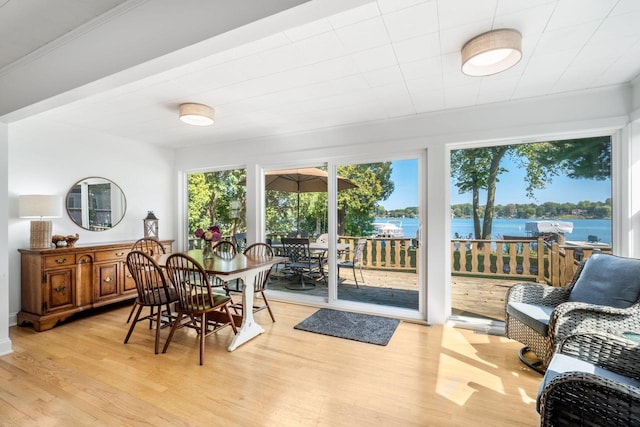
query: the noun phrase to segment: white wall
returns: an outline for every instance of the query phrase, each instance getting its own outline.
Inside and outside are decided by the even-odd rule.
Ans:
[[[7,228],[0,227],[0,260],[0,355],[11,352],[11,342],[8,335],[9,316],[5,315],[9,312],[9,289],[8,282],[9,274],[7,234]],[[0,121],[0,170],[7,171],[8,165],[8,126]],[[7,193],[4,189],[7,188],[8,172],[5,172],[0,175],[0,200],[4,200],[6,207]],[[0,210],[0,224],[7,224],[7,208]]]
[[[8,216],[9,280],[9,322],[14,325],[20,306],[20,258],[17,249],[29,246],[30,221],[18,218],[17,197],[22,194],[54,194],[64,197],[73,184],[84,177],[95,176],[108,178],[120,186],[126,196],[127,208],[125,216],[120,224],[108,231],[94,232],[82,229],[70,220],[63,208],[63,218],[53,219],[53,233],[66,235],[78,233],[80,237],[78,244],[102,243],[134,240],[143,236],[143,219],[149,210],[153,210],[159,220],[159,233],[161,238],[173,239],[175,235],[175,183],[173,172],[173,152],[135,141],[87,132],[81,129],[60,126],[35,118],[9,124],[8,156],[10,160],[8,168]]]

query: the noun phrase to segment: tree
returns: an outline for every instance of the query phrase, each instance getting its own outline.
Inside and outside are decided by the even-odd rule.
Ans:
[[[460,193],[471,192],[473,209],[474,233],[476,239],[490,239],[492,234],[492,221],[495,215],[494,206],[496,187],[500,175],[509,171],[499,165],[505,156],[509,156],[517,166],[526,170],[526,185],[525,190],[527,197],[534,198],[535,190],[544,188],[556,176],[563,174],[573,179],[606,179],[610,177],[611,155],[611,147],[610,136],[590,138],[480,148],[453,150],[451,154],[451,164],[452,178]],[[483,214],[480,211],[480,190],[486,191],[486,201]],[[527,217],[531,209],[526,208],[526,212],[519,210],[518,217]],[[482,227],[480,225],[480,217],[484,217]]]
[[[474,234],[476,239],[491,238],[491,227],[494,214],[494,205],[496,184],[498,180],[498,176],[507,170],[499,166],[501,160],[512,146],[507,145],[495,147],[453,150],[451,154],[451,169],[453,177],[460,193],[472,192],[472,216],[474,224]],[[487,190],[487,202],[482,215],[480,211],[480,189]],[[480,219],[483,215],[483,226],[480,225]]]
[[[244,210],[246,196],[245,187],[237,185],[239,181],[245,178],[247,172],[243,169],[210,172],[196,173],[188,175],[188,213],[189,235],[193,235],[197,228],[206,228],[212,225],[219,225],[223,234],[231,234],[233,220],[230,214],[230,201],[238,200],[242,209],[239,213],[238,224],[239,229],[247,228]]]
[[[377,203],[388,198],[394,192],[394,184],[391,180],[391,162],[382,162],[378,163],[345,165],[338,167],[338,175],[351,179],[358,187],[354,189],[338,192],[338,210],[344,212],[344,221],[339,226],[338,233],[354,236],[362,236],[370,234],[373,230],[372,224]]]

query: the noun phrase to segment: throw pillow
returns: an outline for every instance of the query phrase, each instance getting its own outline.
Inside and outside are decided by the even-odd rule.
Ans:
[[[636,302],[640,295],[640,260],[616,256],[608,254],[593,254],[587,261],[569,296],[568,301],[573,302],[582,302],[619,308],[628,308]]]

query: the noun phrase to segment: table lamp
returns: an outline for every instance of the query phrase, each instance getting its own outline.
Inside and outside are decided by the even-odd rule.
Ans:
[[[40,219],[31,221],[30,238],[30,249],[37,249],[50,248],[52,245],[52,221],[42,219],[47,218],[54,218],[62,216],[62,202],[61,197],[53,195],[23,195],[19,197],[19,218],[38,218]]]

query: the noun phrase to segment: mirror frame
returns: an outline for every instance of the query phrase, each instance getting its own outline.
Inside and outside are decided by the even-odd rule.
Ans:
[[[115,182],[103,177],[92,176],[83,178],[74,183],[67,193],[65,200],[65,206],[67,214],[73,223],[82,228],[88,231],[104,231],[112,229],[124,219],[126,212],[127,204],[125,195],[122,189]],[[80,208],[75,207],[75,202],[70,206],[70,201],[77,199],[77,187],[81,187],[82,183],[86,183],[89,181],[95,181],[87,185],[110,184],[110,189],[119,191],[119,197],[111,195],[109,215],[110,222],[103,225],[90,225],[92,224],[83,225],[82,220],[83,215],[82,210],[82,202],[80,202]],[[119,218],[113,218],[113,201],[121,200],[121,214]],[[79,219],[71,213],[76,211],[79,209],[81,218]],[[86,218],[90,218],[88,212]],[[81,199],[84,198],[80,194]]]

